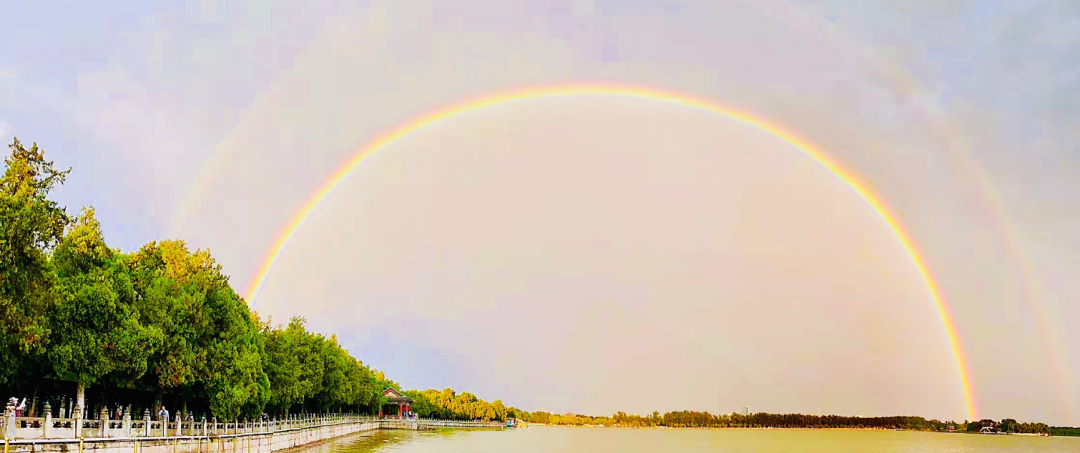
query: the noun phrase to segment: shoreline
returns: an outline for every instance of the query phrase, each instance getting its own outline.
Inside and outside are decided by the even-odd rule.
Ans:
[[[1046,437],[1074,437],[1072,436],[1054,436],[1049,434],[1029,433],[1001,433],[983,434],[978,432],[956,431],[913,430],[909,429],[901,430],[869,427],[865,428],[851,427],[678,427],[656,426],[629,426],[607,425],[580,425],[558,424],[531,423],[527,426],[580,428],[629,429],[654,430],[689,430],[712,431],[753,431],[757,430],[762,431],[872,431],[895,432],[919,432],[941,434],[967,434],[976,435],[999,436]]]

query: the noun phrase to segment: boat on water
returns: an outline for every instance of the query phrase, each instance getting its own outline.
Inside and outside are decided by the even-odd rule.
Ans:
[[[517,422],[515,418],[508,418],[506,421],[506,428],[513,428],[517,427]]]

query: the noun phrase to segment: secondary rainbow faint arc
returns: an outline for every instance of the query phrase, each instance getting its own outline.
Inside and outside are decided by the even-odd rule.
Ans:
[[[444,108],[422,116],[395,129],[363,147],[331,176],[304,204],[291,218],[263,259],[246,292],[246,299],[250,304],[254,302],[282,252],[301,227],[319,206],[366,158],[421,129],[456,116],[498,105],[539,98],[590,95],[618,96],[672,103],[714,113],[750,126],[772,135],[793,146],[843,182],[871,207],[886,224],[909,256],[926,285],[936,310],[944,327],[960,378],[969,419],[977,419],[977,406],[970,382],[968,368],[951,315],[935,280],[913,242],[895,216],[877,196],[854,176],[813,146],[798,137],[749,114],[737,111],[704,99],[649,88],[603,85],[564,85],[521,89],[483,97]]]

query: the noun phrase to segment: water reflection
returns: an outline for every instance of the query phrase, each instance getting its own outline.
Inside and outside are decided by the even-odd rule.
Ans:
[[[966,453],[970,452],[1009,453],[1080,453],[1080,438],[1001,436],[915,432],[844,430],[674,430],[531,427],[527,429],[505,430],[452,430],[428,431],[388,430],[357,434],[291,450],[285,453],[549,453],[555,452],[576,453],[610,452],[615,453],[746,453],[786,453],[790,452],[813,453],[854,452],[877,453]]]
[[[445,429],[432,431],[390,430],[382,430],[355,434],[329,440],[313,445],[307,445],[287,450],[282,453],[362,453],[381,452],[385,453],[400,451],[404,448],[415,452],[418,444],[439,443],[450,438],[462,435],[468,431],[460,430]]]

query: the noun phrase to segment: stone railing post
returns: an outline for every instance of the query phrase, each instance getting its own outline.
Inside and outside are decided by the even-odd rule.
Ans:
[[[202,425],[202,429],[201,434],[204,437],[208,436],[207,435],[207,420],[204,414],[201,418]]]
[[[100,411],[100,417],[102,425],[101,428],[101,438],[109,438],[109,413],[106,406],[103,406]]]
[[[183,420],[184,418],[182,414],[178,412],[176,415],[177,415],[176,421],[177,425],[175,433],[176,436],[182,436],[183,434],[182,430]]]
[[[43,425],[43,436],[47,439],[51,437],[53,424],[52,417],[52,410],[51,405],[49,401],[45,401],[43,409],[44,413],[45,421]]]
[[[15,439],[15,404],[9,400],[6,406],[4,414],[5,420],[5,424],[4,439]]]
[[[75,406],[73,409],[74,426],[75,436],[77,438],[83,438],[83,416],[81,407]]]
[[[150,411],[148,408],[144,410],[144,435],[147,437],[151,437],[152,433],[151,426],[151,420]]]
[[[131,416],[130,411],[131,408],[129,404],[124,410],[122,416],[122,429],[123,437],[132,437],[131,427],[132,428]]]

